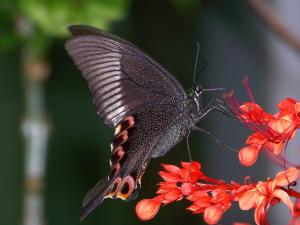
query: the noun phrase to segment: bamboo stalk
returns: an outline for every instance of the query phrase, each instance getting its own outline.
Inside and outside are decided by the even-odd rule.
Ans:
[[[23,18],[20,19],[18,28],[20,33],[24,40],[24,47],[21,58],[24,89],[24,119],[22,123],[22,132],[24,140],[24,146],[25,150],[24,159],[24,188],[23,211],[23,216],[22,225],[41,225],[45,224],[44,207],[44,183],[46,158],[48,137],[49,135],[49,127],[46,118],[45,96],[44,89],[44,84],[49,73],[48,64],[41,56],[42,50],[37,54],[36,49],[32,48],[31,38],[34,36],[33,30],[31,24]]]

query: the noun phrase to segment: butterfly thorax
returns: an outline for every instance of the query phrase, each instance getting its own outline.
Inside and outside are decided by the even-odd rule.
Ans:
[[[188,108],[189,114],[191,118],[194,123],[197,123],[199,119],[203,113],[203,101],[202,96],[203,92],[201,86],[199,85],[195,85],[192,90],[190,94],[188,96]]]

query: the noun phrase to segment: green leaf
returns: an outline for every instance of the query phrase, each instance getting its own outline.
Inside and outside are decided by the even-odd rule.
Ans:
[[[107,0],[67,0],[63,1],[59,0],[19,0],[19,10],[35,25],[43,32],[47,35],[59,37],[67,35],[67,27],[72,24],[89,24],[104,29],[108,29],[112,22],[122,19],[126,16],[127,11],[130,0],[113,0],[115,1]]]

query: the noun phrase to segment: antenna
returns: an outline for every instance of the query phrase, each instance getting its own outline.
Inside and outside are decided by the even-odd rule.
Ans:
[[[197,68],[198,62],[199,52],[200,46],[199,48],[199,43],[197,40],[196,44],[197,46],[197,50],[196,55],[194,68],[193,79],[193,84],[196,85],[196,78]],[[203,62],[203,66],[200,71],[200,73],[204,71],[206,68],[208,64],[206,60],[202,60]]]
[[[207,89],[203,89],[204,92],[208,92],[217,91],[223,91],[227,89],[224,88],[211,88]]]
[[[199,43],[197,40],[196,46],[197,44],[197,49],[195,61],[194,70],[193,79],[193,83],[195,86],[196,82],[196,74],[198,61],[199,49]]]
[[[200,69],[200,73],[204,71],[206,68],[208,64],[206,60],[202,60],[203,64],[203,66],[201,70]]]

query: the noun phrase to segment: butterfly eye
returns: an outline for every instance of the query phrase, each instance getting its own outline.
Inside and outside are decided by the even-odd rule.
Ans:
[[[195,85],[193,89],[195,91],[193,92],[197,94],[197,95],[201,94],[202,90],[203,91],[200,85]]]

